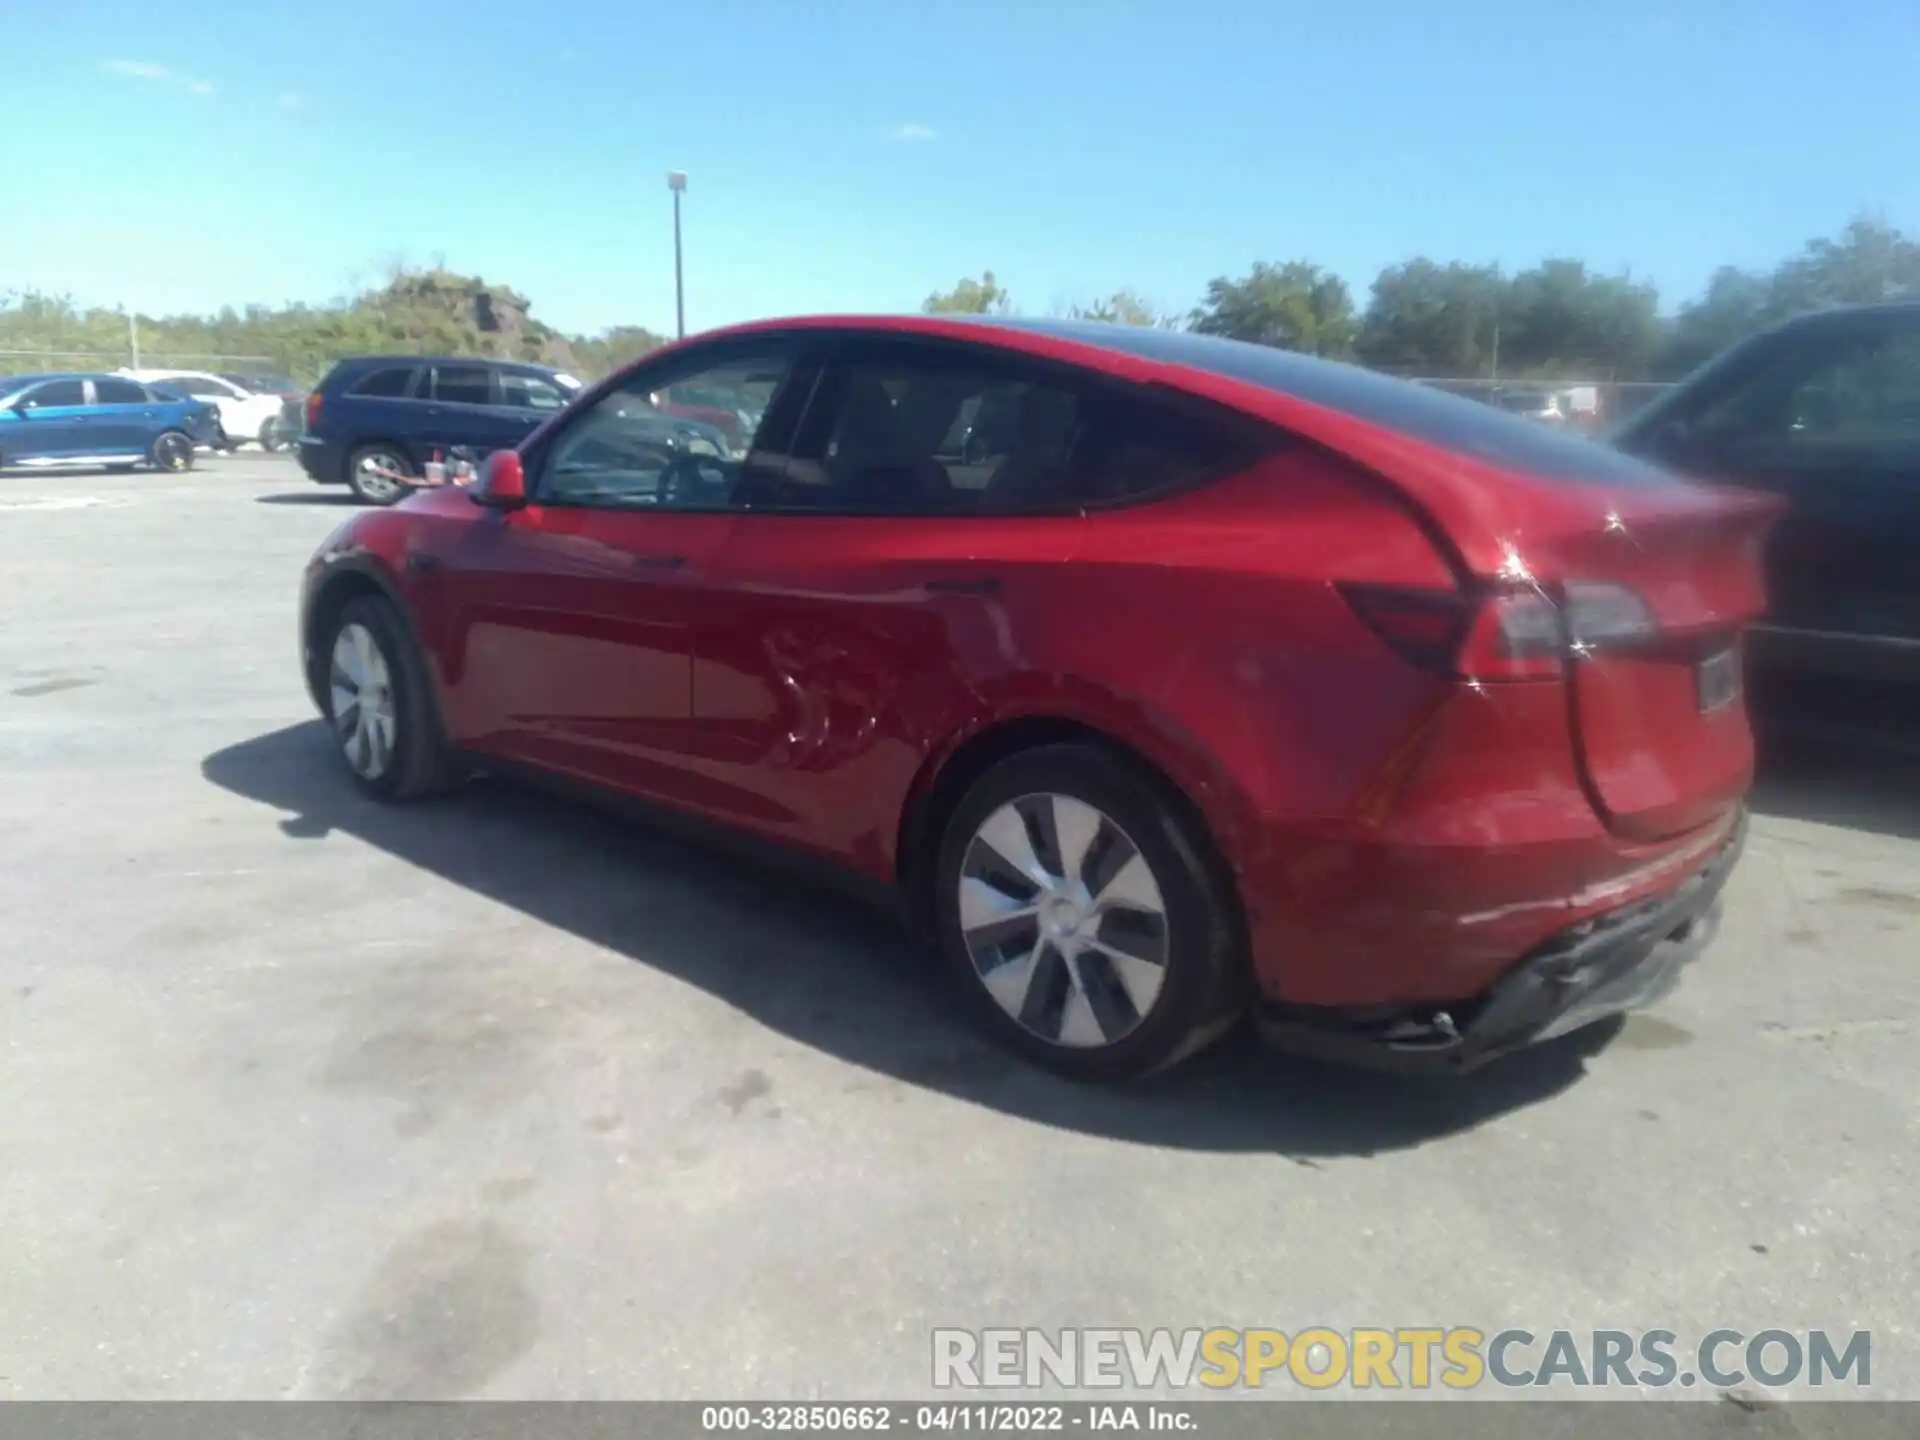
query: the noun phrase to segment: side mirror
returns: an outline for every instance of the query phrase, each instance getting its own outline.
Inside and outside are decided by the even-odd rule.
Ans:
[[[506,449],[493,452],[484,461],[478,479],[468,490],[470,498],[475,504],[491,509],[509,511],[524,507],[527,502],[524,468],[520,455],[516,450]]]

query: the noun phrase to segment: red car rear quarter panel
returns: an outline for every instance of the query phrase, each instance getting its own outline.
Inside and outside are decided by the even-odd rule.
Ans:
[[[1342,860],[1362,833],[1383,823],[1451,685],[1408,664],[1367,629],[1333,583],[1338,579],[1442,588],[1451,582],[1445,563],[1412,517],[1390,497],[1318,451],[1296,451],[1178,500],[1091,516],[1071,581],[1074,606],[1100,621],[1060,632],[1050,667],[1097,685],[1154,723],[1209,789],[1172,770],[1202,807],[1239,882],[1262,988],[1272,995],[1314,988],[1313,975],[1358,965],[1355,913],[1393,912],[1392,897],[1363,890],[1364,878]]]
[[[1050,668],[1080,675],[1158,715],[1200,748],[1209,764],[1233,776],[1261,824],[1335,820],[1345,814],[1368,775],[1442,686],[1393,655],[1361,622],[1334,585],[1336,578],[1445,586],[1445,565],[1411,519],[1388,499],[1362,490],[1334,460],[1298,451],[1178,499],[1091,515],[1069,583],[1076,624],[1059,631]]]
[[[1695,856],[1697,837],[1662,848],[1625,846],[1607,835],[1583,788],[1572,738],[1568,689],[1558,680],[1473,686],[1425,674],[1394,653],[1358,619],[1334,581],[1446,588],[1453,578],[1431,541],[1402,505],[1338,461],[1312,451],[1284,455],[1245,475],[1170,503],[1091,516],[1071,581],[1075,607],[1103,619],[1061,634],[1050,666],[1099,685],[1188,749],[1214,794],[1182,780],[1201,802],[1238,877],[1261,991],[1293,1003],[1353,1006],[1461,998],[1479,991],[1539,941],[1577,920],[1673,882]]]

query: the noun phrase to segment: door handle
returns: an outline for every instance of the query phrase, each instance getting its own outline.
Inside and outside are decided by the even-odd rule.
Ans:
[[[632,564],[637,568],[655,570],[679,570],[687,564],[687,557],[680,555],[637,555],[632,557]]]
[[[924,587],[929,593],[944,594],[975,595],[997,593],[1001,587],[1001,582],[995,578],[983,578],[974,580],[929,580]]]
[[[429,572],[441,569],[443,562],[440,557],[429,553],[417,552],[409,552],[405,558],[404,565],[409,572]]]

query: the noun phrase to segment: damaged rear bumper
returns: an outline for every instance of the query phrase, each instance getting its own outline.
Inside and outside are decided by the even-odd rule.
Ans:
[[[1709,945],[1719,927],[1722,889],[1743,848],[1748,820],[1743,808],[1728,840],[1707,864],[1670,892],[1572,926],[1537,947],[1484,993],[1450,1005],[1358,1014],[1337,1009],[1265,1003],[1255,1014],[1261,1037],[1279,1050],[1371,1068],[1417,1073],[1463,1073],[1524,1047],[1568,1033],[1608,1017],[1655,1004],[1675,987],[1683,970]]]

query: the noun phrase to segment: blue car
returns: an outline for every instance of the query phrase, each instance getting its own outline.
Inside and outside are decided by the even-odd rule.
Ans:
[[[144,463],[158,470],[177,472],[191,469],[196,447],[214,445],[220,438],[219,414],[213,405],[176,394],[163,387],[104,374],[65,373],[0,376],[0,468],[102,467],[123,471]]]

